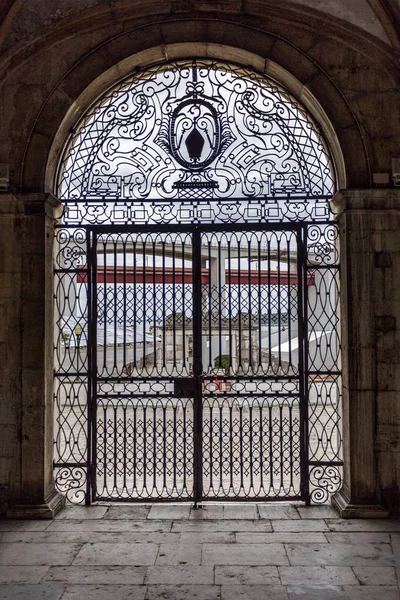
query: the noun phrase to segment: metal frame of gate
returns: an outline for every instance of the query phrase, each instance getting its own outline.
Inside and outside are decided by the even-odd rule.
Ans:
[[[63,221],[55,226],[55,416],[54,463],[56,488],[76,504],[103,499],[109,501],[296,500],[323,504],[341,485],[342,473],[339,301],[339,254],[337,225],[331,220],[328,203],[335,190],[335,168],[320,129],[297,99],[273,80],[252,69],[205,58],[190,58],[144,67],[105,92],[71,130],[60,161],[55,191],[65,206]],[[286,250],[287,276],[283,275],[281,255],[267,254],[267,268],[252,269],[251,235],[256,247],[273,236],[293,237]],[[168,235],[172,249],[182,235],[190,241],[190,261],[182,253],[180,269],[165,256],[157,265],[155,235],[162,244]],[[225,236],[226,245],[240,234],[248,251],[247,270],[242,268],[240,254],[221,259],[218,240]],[[135,248],[142,246],[142,269],[127,265],[122,251],[130,235],[129,261]],[[154,254],[148,270],[143,261],[146,242]],[[146,324],[146,302],[152,303],[151,330]],[[296,416],[288,399],[299,398]],[[295,273],[290,258],[295,238]],[[107,254],[114,255],[114,263],[107,265]],[[177,369],[178,353],[184,366]]]
[[[324,501],[339,486],[341,477],[339,393],[334,401],[327,391],[319,393],[313,413],[320,413],[310,425],[310,381],[321,379],[320,387],[340,377],[340,369],[309,364],[308,314],[311,309],[307,283],[314,278],[316,270],[336,279],[338,275],[338,264],[309,264],[309,223],[298,223],[135,226],[98,226],[85,228],[86,240],[80,239],[81,248],[86,245],[86,265],[57,270],[60,277],[80,277],[87,289],[87,337],[85,371],[87,375],[87,429],[84,435],[87,452],[85,465],[56,462],[58,484],[61,490],[66,474],[74,499],[88,503],[101,500],[124,502],[191,501],[197,503],[204,500],[252,501],[302,500],[307,503]],[[295,256],[295,307],[298,323],[298,365],[289,366],[286,374],[270,365],[261,375],[251,365],[247,373],[219,377],[226,389],[213,391],[214,375],[203,371],[205,298],[210,302],[211,288],[202,284],[202,239],[208,235],[252,235],[259,240],[262,235],[280,235],[292,234],[296,241]],[[99,240],[116,248],[116,238],[149,235],[150,247],[155,244],[153,237],[185,235],[191,242],[192,272],[191,317],[193,344],[193,373],[182,371],[180,375],[126,371],[126,322],[124,322],[123,359],[124,371],[115,372],[117,340],[114,329],[114,366],[110,373],[104,373],[98,359],[99,311],[107,318],[116,319],[117,259],[109,266],[114,273],[111,307],[107,309],[106,264],[99,268]],[[170,454],[169,489],[166,474],[167,429],[166,406],[171,410],[176,430],[178,405],[186,416],[178,443],[175,432],[168,434],[176,448]],[[281,305],[281,280],[278,289],[278,331],[283,323],[290,327],[291,317],[283,322]],[[71,366],[57,373],[59,380],[66,376],[81,377]],[[125,256],[122,301],[126,312],[126,260]],[[261,313],[257,304],[255,311],[261,344]],[[242,331],[252,324],[252,317],[239,325],[239,340]],[[317,433],[317,447],[310,447],[311,430]],[[231,459],[230,476],[223,478],[227,458]],[[155,277],[148,285],[153,291],[151,298],[155,308]],[[289,398],[298,398],[298,416],[294,411]],[[76,477],[83,465],[87,475],[84,482]],[[222,335],[220,312],[217,330],[220,346]],[[238,479],[235,486],[232,474],[234,460]],[[141,395],[139,381],[144,381],[148,389]],[[224,410],[230,422],[227,430],[222,417]],[[242,276],[239,255],[238,273],[239,289]],[[78,361],[80,349],[75,340],[74,352]],[[179,488],[176,471],[186,483]],[[104,289],[102,304],[99,308],[99,289]],[[102,352],[106,353],[106,334],[104,330]],[[271,272],[271,252],[268,256],[268,278]],[[71,474],[80,485],[70,486]],[[83,418],[78,436],[82,436],[85,423]],[[249,280],[247,302],[252,303]],[[216,297],[221,309],[221,288]],[[237,424],[233,424],[233,410],[237,412]],[[266,294],[272,293],[270,279]],[[231,284],[228,288],[228,301],[233,288]],[[227,266],[230,278],[232,258]],[[161,276],[165,278],[165,258]],[[209,484],[204,484],[206,469]],[[151,415],[146,426],[146,412]],[[244,277],[253,276],[249,269]],[[283,392],[288,384],[292,391]],[[206,408],[211,415],[205,420]],[[271,358],[271,342],[267,350]],[[268,317],[271,332],[271,311]],[[218,432],[213,429],[215,419]],[[289,426],[289,434],[282,431]],[[145,481],[138,485],[138,477]]]

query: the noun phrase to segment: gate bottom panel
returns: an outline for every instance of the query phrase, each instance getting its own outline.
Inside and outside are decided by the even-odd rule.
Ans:
[[[95,458],[96,469],[95,498],[120,501],[127,500],[153,500],[162,499],[174,501],[186,500],[193,497],[193,399],[120,397],[120,398],[99,399],[97,403]]]
[[[246,395],[216,396],[203,399],[203,498],[255,499],[296,499],[300,497],[300,396],[276,395],[272,397]]]

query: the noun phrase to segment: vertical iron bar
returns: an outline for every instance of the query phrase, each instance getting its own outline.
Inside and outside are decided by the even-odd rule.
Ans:
[[[165,332],[166,318],[166,295],[167,291],[166,276],[166,249],[165,247],[166,243],[164,240],[163,244],[162,257],[162,314],[161,321],[163,329],[162,330],[162,359],[160,367],[160,371],[156,371],[159,376],[165,367],[166,345],[166,336]]]
[[[218,250],[217,255],[217,267],[218,279],[217,283],[218,295],[218,332],[219,368],[222,369],[222,296],[223,292],[222,285],[222,273],[226,270],[222,268],[222,260],[226,259],[223,259],[221,253],[221,239],[218,239],[218,236],[214,234],[216,241]]]
[[[184,237],[182,245],[182,306],[182,371],[184,374],[185,370],[187,375],[186,360],[186,334],[185,330],[186,324],[185,326],[186,317],[185,284],[185,251],[184,247],[185,241]]]
[[[137,329],[138,325],[137,312],[137,255],[136,250],[137,240],[135,239],[133,240],[132,255],[133,279],[133,367],[132,371],[137,369]]]
[[[228,287],[227,291],[228,297],[228,313],[229,335],[229,363],[231,375],[233,374],[232,349],[232,292],[231,271],[232,267],[231,260],[231,242],[230,237],[227,242],[228,250],[228,266],[227,264],[228,272]]]
[[[288,332],[289,358],[289,367],[293,367],[292,352],[292,345],[291,338],[292,334],[291,327],[291,307],[292,303],[291,290],[291,274],[290,251],[290,244],[292,237],[291,231],[287,240],[287,275],[288,279],[287,288],[288,299],[287,306],[287,316],[288,324],[287,322]]]
[[[93,455],[94,447],[93,441],[95,432],[94,425],[94,388],[92,379],[94,373],[93,364],[93,299],[95,290],[93,290],[93,280],[96,276],[93,263],[93,247],[95,247],[93,240],[94,234],[88,229],[86,235],[87,269],[87,305],[88,315],[87,328],[88,342],[87,352],[88,372],[87,387],[88,385],[87,396],[87,475],[85,501],[85,505],[90,505],[94,499],[95,493],[93,471],[96,463]],[[78,276],[74,274],[74,277]]]
[[[259,346],[258,353],[258,368],[262,374],[262,292],[261,269],[261,241],[262,240],[258,239],[258,255],[257,259],[258,279],[258,292],[257,296],[258,300],[258,346]]]
[[[201,288],[201,232],[196,226],[193,233],[192,251],[193,279],[193,360],[194,390],[194,499],[195,507],[202,500],[203,487],[202,442],[202,332],[202,311]]]
[[[122,247],[123,257],[123,363],[121,371],[121,374],[126,367],[127,361],[127,320],[126,316],[127,294],[127,275],[126,252],[126,238],[121,236],[121,239],[123,239]]]
[[[117,248],[117,243],[118,237],[116,241],[115,238],[113,242],[114,250],[114,353],[113,351],[114,359],[114,363],[113,368],[112,375],[115,376],[117,369],[117,343],[118,339],[117,334],[118,322],[118,318],[117,314],[118,308],[117,298],[118,294],[117,273],[117,259],[118,255]]]
[[[248,270],[248,318],[249,340],[248,348],[249,356],[249,367],[248,371],[250,374],[254,374],[254,368],[253,364],[252,355],[253,348],[252,347],[252,306],[251,301],[252,297],[251,278],[251,241],[252,235],[250,231],[248,234],[248,266],[247,264]]]
[[[102,235],[103,253],[103,288],[104,292],[103,317],[104,321],[103,326],[103,358],[102,373],[107,372],[107,240],[105,243]]]
[[[271,243],[270,239],[267,240],[268,256],[267,274],[268,280],[267,287],[268,293],[267,291],[268,305],[268,354],[269,358],[268,360],[269,364],[269,368],[272,368],[272,352],[271,354],[272,346],[272,338],[271,327],[272,323],[271,312],[271,255]]]
[[[146,325],[147,303],[147,290],[146,286],[147,280],[146,276],[147,260],[146,248],[147,236],[145,236],[143,242],[143,304],[143,346],[142,363],[142,367],[141,372],[147,374],[146,361]]]
[[[282,369],[282,357],[281,344],[282,340],[281,329],[281,296],[282,292],[281,277],[281,237],[279,237],[277,247],[277,258],[278,260],[277,265],[278,287],[277,301],[278,307],[278,367]],[[279,235],[281,236],[284,234],[282,233]]]
[[[306,343],[305,338],[307,334],[306,317],[304,302],[305,300],[303,287],[307,284],[304,278],[305,272],[305,232],[303,227],[299,227],[297,234],[297,254],[298,306],[298,339],[299,343],[298,348],[299,355],[298,359],[299,377],[299,390],[300,398],[299,400],[300,408],[300,489],[302,499],[308,502],[309,497],[308,470],[308,458],[307,437],[308,419],[307,400],[305,386],[305,358],[304,356]]]
[[[172,244],[172,330],[173,342],[172,346],[173,356],[173,369],[177,370],[176,369],[176,265],[175,244],[175,240]],[[184,314],[182,314],[182,318],[184,321]],[[182,254],[184,249],[182,248]]]

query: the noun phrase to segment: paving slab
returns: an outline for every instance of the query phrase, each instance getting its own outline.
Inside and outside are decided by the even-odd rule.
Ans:
[[[167,532],[171,531],[172,524],[171,520],[154,521],[144,520],[133,521],[129,520],[113,520],[102,519],[98,520],[80,521],[67,520],[55,521],[50,524],[47,531],[58,531],[75,532],[79,531],[94,532],[130,532],[134,531],[149,532]]]
[[[285,586],[279,585],[275,586],[261,585],[248,585],[244,586],[238,585],[223,585],[221,588],[221,600],[264,600],[268,599],[279,600],[289,600]]]
[[[230,545],[214,544],[203,544],[202,564],[207,565],[287,565],[288,561],[283,544],[234,544]]]
[[[40,566],[0,566],[0,584],[38,584],[49,569],[49,566],[38,567]]]
[[[259,520],[255,521],[247,520],[190,520],[186,521],[177,521],[172,524],[172,532],[188,532],[192,531],[213,532],[267,532],[265,531],[271,532],[272,530],[271,522],[266,520],[264,521]]]
[[[331,531],[344,532],[400,532],[400,520],[376,519],[341,519],[333,520],[327,519],[326,523]]]
[[[99,519],[103,518],[106,514],[108,510],[108,506],[85,506],[81,507],[68,507],[64,508],[61,512],[56,515],[55,520],[74,519],[72,520],[83,519],[88,520],[95,519]]]
[[[170,534],[171,535],[176,535],[180,536],[180,541],[185,544],[190,543],[200,544],[207,543],[236,543],[235,533],[231,532],[207,532],[197,531],[195,532],[186,532],[182,533]]]
[[[278,568],[282,584],[287,585],[317,585],[328,586],[332,585],[336,586],[349,585],[358,585],[358,581],[351,567],[323,566],[319,566],[297,567],[293,566],[287,567],[283,566]]]
[[[177,566],[154,566],[148,567],[146,576],[145,583],[150,584],[183,585],[201,585],[212,584],[214,580],[214,571],[212,566],[185,566],[179,565]]]
[[[279,519],[271,521],[272,525],[274,531],[279,532],[307,532],[314,531],[319,532],[330,531],[324,520],[317,519],[313,519],[307,520],[303,519],[293,520],[294,519],[286,520],[280,520]]]
[[[0,565],[6,565],[25,566],[36,565],[40,566],[49,565],[47,566],[70,565],[78,553],[82,546],[81,544],[69,544],[65,543],[61,544],[57,543],[52,544],[40,543],[2,543],[0,546]]]
[[[201,565],[202,546],[199,544],[195,544],[193,540],[192,543],[184,543],[160,544],[159,550],[156,562],[156,565]]]
[[[180,505],[160,505],[154,504],[151,508],[148,515],[147,519],[169,519],[174,520],[179,519],[189,519],[191,509],[190,504]]]
[[[336,586],[329,585],[325,586],[288,586],[287,591],[289,600],[347,600],[348,597],[342,587]]]
[[[0,520],[0,532],[9,531],[44,531],[51,525],[51,521],[45,520],[11,520]]]
[[[277,506],[266,503],[258,506],[259,513],[261,519],[300,519],[300,516],[295,506],[285,506],[281,505]]]
[[[255,520],[259,518],[259,514],[256,505],[249,505],[241,504],[240,506],[236,505],[225,505],[223,512],[223,519],[246,519]]]
[[[239,532],[235,534],[237,544],[238,543],[262,543],[266,544],[273,543],[301,543],[305,544],[310,543],[328,543],[324,533],[316,532],[293,533],[291,532],[276,532],[254,533],[241,533]]]
[[[278,570],[276,566],[245,566],[245,567],[237,565],[231,566],[215,566],[215,583],[225,585],[280,585],[280,580]]]
[[[288,558],[292,566],[322,565],[331,566],[394,566],[394,561],[391,546],[388,544],[367,544],[361,545],[351,544],[312,544],[308,545],[298,544],[285,544]]]
[[[345,590],[348,600],[399,600],[400,596],[399,589],[394,586],[355,586],[347,587],[346,585]]]
[[[361,585],[387,585],[391,586],[393,585],[397,585],[397,580],[396,571],[394,567],[379,567],[369,566],[367,567],[353,567],[353,571],[355,574]]]
[[[187,600],[191,599],[196,600],[220,600],[220,591],[217,586],[209,585],[149,585],[147,591],[146,600],[160,600],[161,598],[164,600]]]
[[[91,534],[86,532],[29,532],[17,531],[15,532],[4,532],[1,542],[6,542],[37,543],[44,543],[48,544],[59,543],[86,543],[90,538]]]
[[[297,508],[299,514],[302,519],[338,519],[339,517],[337,511],[333,507],[329,506],[301,506]]]
[[[145,544],[113,543],[115,544],[103,543],[92,544],[90,543],[83,546],[77,555],[73,563],[75,565],[112,565],[116,566],[129,565],[141,566],[154,564],[158,553],[158,545],[150,543]]]
[[[224,505],[204,505],[196,509],[192,508],[191,509],[189,518],[192,520],[222,519],[224,512]]]
[[[106,516],[106,518],[111,520],[118,519],[143,520],[148,518],[151,506],[138,506],[113,506],[108,509]]]
[[[90,543],[138,543],[176,543],[180,541],[182,534],[178,533],[166,533],[154,532],[144,533],[139,531],[137,532],[96,532],[89,534],[90,538],[89,539]],[[190,539],[186,540],[193,542],[193,535],[191,535]]]
[[[61,600],[128,600],[144,600],[146,593],[146,586],[142,585],[112,585],[112,589],[108,584],[103,585],[85,585],[84,588],[80,585],[68,586]]]
[[[146,567],[142,566],[137,567],[133,566],[119,566],[115,567],[111,566],[70,566],[66,567],[51,567],[44,576],[43,581],[49,581],[60,582],[71,585],[78,584],[106,584],[110,585],[127,584],[135,584],[139,585],[144,583],[146,571]]]
[[[390,533],[372,532],[356,532],[352,533],[336,532],[324,533],[329,543],[363,544],[390,543]]]
[[[59,600],[64,592],[64,587],[56,584],[25,585],[10,585],[6,584],[1,586],[0,591],[0,600]]]

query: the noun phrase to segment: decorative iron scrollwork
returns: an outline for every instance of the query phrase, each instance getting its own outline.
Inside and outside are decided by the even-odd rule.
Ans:
[[[128,78],[103,96],[76,127],[61,163],[59,179],[59,197],[76,210],[80,223],[95,223],[114,222],[114,213],[106,206],[125,201],[126,222],[137,222],[130,210],[130,203],[173,200],[177,205],[184,200],[190,200],[194,209],[204,200],[209,201],[212,213],[223,222],[224,216],[212,202],[240,198],[239,204],[245,207],[251,198],[276,198],[280,219],[301,220],[311,217],[308,201],[309,197],[326,196],[335,191],[330,158],[316,126],[295,99],[271,80],[246,69],[209,60],[196,60],[157,65]],[[157,215],[150,205],[153,222],[161,222],[165,215]],[[242,208],[235,208],[236,220],[245,220]],[[68,224],[71,214],[66,213],[64,221]],[[174,208],[173,217],[178,223],[179,217]],[[202,213],[197,210],[197,220],[202,221]]]

